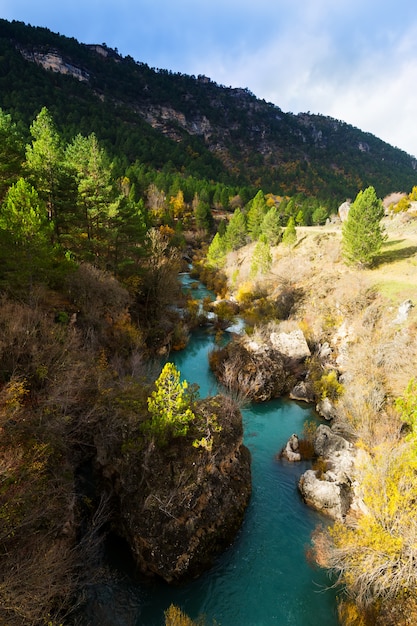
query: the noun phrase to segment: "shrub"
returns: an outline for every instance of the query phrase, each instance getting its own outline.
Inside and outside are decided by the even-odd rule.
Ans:
[[[332,370],[328,372],[323,374],[318,381],[315,382],[314,386],[315,392],[320,399],[328,398],[333,401],[337,400],[342,394],[344,390],[343,385],[339,382],[338,377],[336,370]]]

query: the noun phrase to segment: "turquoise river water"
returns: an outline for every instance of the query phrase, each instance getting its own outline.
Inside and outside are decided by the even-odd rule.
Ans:
[[[337,626],[335,595],[329,588],[329,580],[325,573],[310,566],[305,557],[313,528],[323,520],[302,502],[297,487],[298,478],[310,465],[306,463],[293,464],[276,460],[276,456],[293,432],[302,433],[304,421],[313,417],[313,411],[306,405],[280,399],[261,404],[253,404],[243,410],[245,442],[252,454],[253,493],[242,528],[233,544],[201,578],[181,588],[173,589],[162,583],[143,589],[141,616],[136,625],[160,626],[164,623],[163,612],[172,603],[179,605],[192,619],[204,614],[208,626],[215,620],[219,626]],[[193,334],[186,349],[173,355],[172,360],[189,383],[198,383],[202,397],[216,392],[216,382],[208,366],[208,354],[214,347],[213,335],[203,330]],[[201,289],[194,293],[194,297],[202,297],[208,293]]]
[[[233,626],[337,626],[335,592],[329,588],[329,580],[324,571],[313,568],[307,561],[306,554],[313,528],[324,520],[304,504],[296,487],[299,477],[310,465],[305,462],[292,464],[275,458],[293,432],[302,433],[304,421],[314,417],[312,410],[306,405],[280,399],[261,404],[254,404],[242,410],[245,442],[252,454],[252,470],[253,492],[243,525],[233,544],[219,558],[212,568],[197,580],[181,587],[172,588],[162,582],[143,585],[129,585],[130,591],[125,587],[121,599],[113,589],[107,599],[102,597],[100,603],[108,606],[100,623],[110,626],[163,626],[165,611],[172,602],[194,619],[204,614],[206,626]],[[216,382],[209,369],[207,356],[214,345],[213,335],[205,331],[194,333],[186,349],[171,356],[181,373],[182,378],[199,385],[201,397],[216,393]],[[110,606],[118,603],[120,609],[111,616]],[[198,293],[196,297],[205,295],[204,291]]]

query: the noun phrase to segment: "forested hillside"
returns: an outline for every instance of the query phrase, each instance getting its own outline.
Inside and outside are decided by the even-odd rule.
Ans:
[[[155,70],[139,60],[129,57],[123,58],[104,44],[88,45],[53,33],[43,28],[28,27],[22,23],[2,20],[0,24],[0,106],[18,122],[28,125],[44,106],[48,107],[65,139],[79,132],[86,134],[94,132],[113,157],[117,157],[125,166],[137,160],[153,168],[181,172],[231,185],[248,186],[281,195],[307,194],[316,196],[334,206],[371,184],[381,197],[393,191],[408,191],[415,181],[415,159],[369,134],[338,120],[319,115],[285,113],[278,106],[258,99],[246,89],[234,89],[218,85],[205,76],[196,77],[173,73],[166,69]]]
[[[153,69],[102,44],[86,45],[42,29],[0,20],[0,622],[9,626],[79,624],[91,584],[108,576],[102,545],[111,532],[129,541],[143,570],[164,575],[165,551],[177,545],[153,528],[154,519],[178,523],[169,537],[181,535],[180,553],[165,580],[184,574],[184,550],[201,539],[198,556],[206,566],[212,555],[204,538],[216,529],[215,547],[224,546],[240,525],[250,493],[250,461],[242,443],[242,418],[232,397],[200,401],[197,389],[180,381],[176,368],[166,367],[158,378],[160,359],[185,346],[191,329],[210,322],[219,335],[239,310],[246,319],[248,335],[262,344],[267,328],[303,331],[313,358],[296,366],[287,380],[310,383],[312,400],[332,402],[351,446],[367,453],[364,476],[380,479],[376,511],[372,481],[363,499],[376,520],[359,516],[326,543],[322,564],[336,571],[343,586],[354,596],[357,581],[364,581],[362,605],[344,620],[346,624],[392,626],[391,613],[403,616],[415,606],[415,507],[416,442],[415,317],[393,320],[397,306],[414,295],[415,241],[407,244],[403,229],[386,241],[380,222],[385,210],[380,197],[398,190],[388,221],[414,229],[417,194],[414,158],[343,122],[320,116],[287,114],[243,89],[223,88],[204,76],[192,77]],[[177,274],[191,263],[220,298],[204,307],[181,290]],[[382,293],[383,273],[373,281],[375,268],[385,268],[400,260],[404,279],[397,286],[397,265],[388,296]],[[341,228],[335,213],[342,200],[356,197],[350,216],[357,224]],[[193,532],[201,520],[189,516],[193,496],[198,498],[210,532]],[[178,509],[171,515],[151,497],[157,486]],[[218,488],[224,516],[210,510],[213,490]],[[148,550],[142,534],[151,528],[156,547]],[[327,461],[319,458],[316,473],[326,475]],[[363,521],[364,539],[361,545],[354,524]],[[376,559],[370,578],[365,549]],[[379,591],[380,566],[390,573]],[[342,559],[331,561],[333,547],[342,548]],[[382,459],[399,459],[385,471]],[[396,489],[399,467],[406,480]],[[139,530],[132,529],[133,504]],[[145,562],[159,552],[160,562]]]

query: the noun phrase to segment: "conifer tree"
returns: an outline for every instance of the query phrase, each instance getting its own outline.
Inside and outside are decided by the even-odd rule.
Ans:
[[[1,268],[0,277],[1,281],[5,277],[9,287],[14,290],[22,288],[30,293],[35,279],[45,278],[46,271],[52,264],[53,260],[50,241],[52,225],[48,220],[45,205],[32,185],[21,177],[15,184],[10,187],[0,211],[0,262]]]
[[[112,177],[112,166],[107,154],[100,146],[94,133],[87,137],[78,134],[67,148],[66,153],[67,164],[75,171],[78,192],[77,203],[79,210],[79,227],[81,234],[86,235],[87,241],[84,245],[84,255],[87,251],[87,259],[96,263],[106,266],[107,260],[106,256],[114,244],[112,240],[116,233],[111,228],[118,214],[118,209],[121,197],[117,192]]]
[[[261,228],[261,233],[265,236],[267,241],[270,245],[274,246],[278,245],[281,238],[282,231],[279,220],[279,215],[277,207],[274,204],[268,211],[264,217],[262,221]]]
[[[212,225],[213,219],[209,203],[203,200],[196,194],[193,202],[194,208],[194,215],[197,228],[199,228],[208,232]]]
[[[372,265],[376,257],[379,253],[385,237],[380,222],[384,215],[384,209],[381,201],[376,195],[375,189],[371,186],[364,191],[359,192],[354,202],[351,206],[346,220],[343,225],[342,232],[342,243],[343,255],[347,263],[354,263],[364,267]]]
[[[263,193],[261,189],[250,203],[250,206],[247,215],[247,230],[253,242],[260,238],[262,222],[268,210],[268,206]]]
[[[250,270],[250,274],[251,278],[255,278],[258,273],[264,274],[270,270],[272,263],[272,257],[270,248],[269,244],[266,239],[265,235],[261,235],[255,247],[252,258]]]
[[[165,444],[171,436],[174,437],[184,436],[188,433],[189,424],[195,417],[192,406],[194,400],[193,395],[189,389],[187,381],[180,382],[180,373],[173,363],[168,362],[165,365],[159,377],[155,383],[155,389],[148,399],[148,409],[152,419],[149,428],[150,432],[160,444]]]
[[[290,217],[289,219],[283,235],[282,242],[285,245],[289,247],[293,246],[297,242],[297,237],[294,217]]]
[[[22,140],[18,133],[16,125],[12,121],[11,116],[5,113],[0,108],[0,200],[2,199],[9,186],[15,181],[17,176],[21,170],[24,159],[24,152],[22,148]]]
[[[244,246],[246,244],[247,236],[246,222],[245,217],[238,207],[234,212],[228,224],[225,235],[227,250],[232,251]]]
[[[224,263],[227,251],[227,247],[225,239],[226,238],[219,233],[216,233],[208,249],[207,254],[207,258],[208,264],[214,267],[222,267]]]
[[[44,106],[33,122],[30,129],[32,137],[32,143],[26,146],[26,166],[29,172],[31,182],[46,205],[49,218],[54,224],[56,235],[59,239],[60,231],[60,223],[63,218],[61,209],[63,203],[68,202],[63,198],[68,198],[70,187],[64,161],[64,152],[63,143],[52,118],[47,108]]]

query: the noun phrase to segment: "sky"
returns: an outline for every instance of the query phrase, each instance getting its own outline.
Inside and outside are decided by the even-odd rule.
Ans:
[[[0,0],[0,18],[17,20],[74,38],[83,43],[103,43],[152,67],[196,76],[202,73],[221,85],[247,88],[258,97],[276,105],[286,112],[304,112],[319,113],[349,123],[417,157],[417,15],[415,0],[69,0]]]

